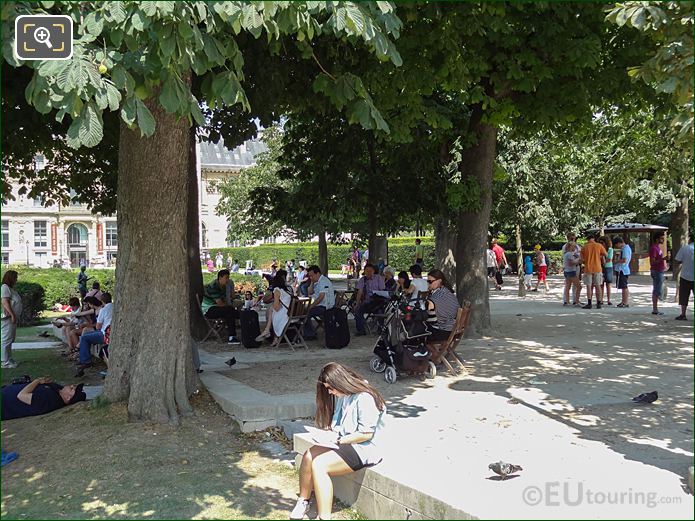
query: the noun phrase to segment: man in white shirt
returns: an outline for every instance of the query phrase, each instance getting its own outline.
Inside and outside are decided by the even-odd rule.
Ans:
[[[98,309],[97,322],[93,331],[83,333],[80,338],[79,349],[79,362],[77,377],[84,375],[84,368],[91,366],[91,353],[90,349],[91,345],[104,343],[106,329],[110,327],[113,315],[113,306],[110,293],[104,291],[101,301],[105,304]]]
[[[316,331],[312,321],[312,317],[318,317],[322,318],[326,310],[335,306],[335,298],[334,289],[331,281],[326,276],[322,275],[319,266],[313,265],[306,270],[308,278],[311,282],[307,293],[313,297],[312,304],[308,311],[304,329],[304,338],[308,340],[316,338]]]
[[[681,307],[681,314],[675,320],[687,320],[686,316],[686,312],[691,292],[694,292],[694,281],[695,277],[694,270],[694,265],[695,251],[693,235],[691,230],[688,244],[682,246],[675,257],[675,261],[681,263],[681,270],[679,282],[679,304]]]
[[[410,302],[416,302],[418,299],[419,292],[424,292],[428,291],[428,284],[426,280],[422,276],[422,266],[418,264],[415,264],[410,267],[411,280],[411,284],[415,289],[413,290]]]

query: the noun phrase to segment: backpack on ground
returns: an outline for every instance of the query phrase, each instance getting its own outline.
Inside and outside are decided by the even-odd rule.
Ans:
[[[261,346],[261,342],[257,342],[256,339],[260,334],[260,329],[258,313],[254,310],[245,309],[240,311],[241,339],[243,345],[247,348],[257,348]]]
[[[324,316],[325,340],[325,347],[332,349],[339,349],[348,345],[350,341],[350,333],[348,323],[347,314],[345,310],[336,308],[326,309]]]

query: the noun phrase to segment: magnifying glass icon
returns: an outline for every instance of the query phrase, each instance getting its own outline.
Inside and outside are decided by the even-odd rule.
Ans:
[[[50,31],[44,27],[38,27],[34,32],[34,37],[38,43],[45,44],[49,49],[53,48],[50,42]]]

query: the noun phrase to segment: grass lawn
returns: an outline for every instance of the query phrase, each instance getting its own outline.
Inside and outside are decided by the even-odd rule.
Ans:
[[[39,417],[2,422],[3,448],[19,452],[19,459],[3,468],[1,515],[3,519],[86,519],[109,518],[174,519],[286,519],[296,499],[297,472],[287,463],[275,458],[266,448],[270,444],[278,446],[277,431],[244,435],[237,433],[230,418],[204,392],[194,397],[195,416],[182,419],[180,426],[128,423],[125,404],[82,403]],[[355,519],[359,516],[352,510],[338,506],[337,519]]]
[[[101,400],[77,404],[46,415],[1,422],[2,449],[19,452],[19,458],[2,469],[0,516],[4,519],[94,519],[98,518],[187,519],[286,519],[296,499],[298,476],[288,461],[295,459],[288,442],[277,430],[246,435],[240,434],[230,417],[219,408],[206,391],[202,391],[192,398],[195,414],[182,419],[179,426],[129,422],[125,404],[108,404]],[[2,384],[21,374],[39,375],[49,374],[62,383],[73,383],[74,366],[54,349],[17,350],[12,354],[21,365],[16,370],[1,370]],[[357,513],[336,503],[334,517],[338,519],[360,519]],[[82,381],[87,381],[97,372],[92,369]]]

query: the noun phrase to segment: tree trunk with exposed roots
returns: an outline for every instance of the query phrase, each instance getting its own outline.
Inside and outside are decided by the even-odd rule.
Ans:
[[[112,401],[127,400],[129,419],[134,420],[149,420],[160,423],[177,423],[180,414],[191,413],[189,398],[195,386],[196,378],[193,367],[190,340],[190,285],[187,220],[189,209],[189,122],[166,113],[152,97],[146,103],[156,122],[156,133],[148,138],[140,137],[140,130],[131,130],[121,123],[119,150],[119,168],[117,210],[119,231],[119,255],[116,277],[115,305],[110,350],[110,365],[105,387],[105,396]]]

